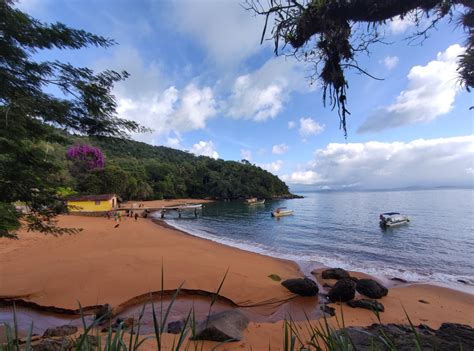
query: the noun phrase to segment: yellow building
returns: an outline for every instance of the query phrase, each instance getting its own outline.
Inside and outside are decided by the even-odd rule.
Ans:
[[[99,195],[88,195],[73,197],[67,199],[67,204],[69,212],[90,212],[109,211],[114,209],[118,207],[117,196],[114,194],[103,194]]]

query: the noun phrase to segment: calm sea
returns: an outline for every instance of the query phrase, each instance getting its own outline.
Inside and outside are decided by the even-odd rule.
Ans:
[[[361,271],[384,277],[397,277],[412,281],[436,282],[462,285],[458,279],[474,284],[474,190],[451,190],[440,190],[357,192],[302,192],[304,199],[269,201],[263,206],[249,206],[241,202],[221,202],[206,204],[199,218],[167,218],[168,223],[191,234],[229,245],[271,256],[294,260],[304,267],[323,265]],[[382,230],[378,224],[380,212],[397,211],[410,216],[411,224],[392,229]],[[279,206],[295,210],[295,215],[278,219],[270,217],[271,211]]]

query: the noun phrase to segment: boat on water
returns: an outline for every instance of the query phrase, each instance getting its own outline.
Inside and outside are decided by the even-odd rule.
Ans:
[[[294,214],[294,211],[292,210],[287,209],[284,207],[280,208],[278,208],[275,210],[271,212],[271,216],[274,217],[280,217],[292,215]]]
[[[265,203],[265,199],[259,200],[257,199],[259,198],[248,198],[250,199],[246,199],[245,202],[248,205],[261,205]]]
[[[410,222],[409,216],[403,215],[397,212],[388,212],[386,213],[381,213],[379,217],[380,221],[380,225],[384,227],[392,227],[407,224]]]

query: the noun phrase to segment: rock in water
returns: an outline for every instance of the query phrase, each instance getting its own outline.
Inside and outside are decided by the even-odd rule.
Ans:
[[[75,334],[78,330],[78,328],[74,326],[70,325],[62,325],[64,326],[60,326],[53,328],[49,328],[44,332],[43,337],[45,338],[52,337],[67,336]]]
[[[371,279],[360,279],[359,281],[358,279],[356,286],[356,290],[361,294],[373,299],[377,299],[387,295],[388,293],[388,289],[376,281]]]
[[[180,334],[184,327],[184,322],[180,320],[179,321],[175,321],[168,323],[167,328],[167,332],[173,334]]]
[[[356,283],[350,279],[340,279],[329,292],[328,295],[329,300],[333,302],[345,302],[354,299]]]
[[[326,304],[325,304],[321,306],[320,305],[320,309],[325,313],[331,316],[335,316],[336,312],[335,313],[335,308],[331,307]]]
[[[322,274],[322,278],[325,279],[335,279],[339,280],[341,279],[350,278],[350,276],[348,272],[341,268],[331,268],[333,269],[328,269],[323,271]]]
[[[358,300],[352,300],[347,302],[347,303],[350,307],[357,308],[357,307],[372,310],[370,311],[384,312],[384,305],[381,303],[375,300],[371,299],[362,299]]]
[[[319,288],[317,284],[312,280],[306,277],[304,278],[297,278],[285,280],[281,284],[293,293],[297,294],[301,296],[315,296],[319,293]]]
[[[192,340],[206,340],[222,342],[227,341],[240,341],[242,338],[242,332],[247,326],[249,322],[248,318],[240,312],[236,310],[230,310],[211,315],[205,320],[199,323],[196,329],[196,333]]]

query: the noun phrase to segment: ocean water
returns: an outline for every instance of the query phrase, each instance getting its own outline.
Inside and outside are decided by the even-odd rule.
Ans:
[[[461,286],[459,278],[474,286],[474,190],[445,189],[439,190],[357,192],[302,192],[303,199],[269,201],[263,206],[249,206],[239,201],[206,204],[198,218],[174,218],[167,215],[167,223],[190,234],[247,250],[275,257],[290,259],[297,262],[303,267],[322,265],[351,269],[389,278],[396,277],[418,282],[434,282]],[[379,213],[397,211],[410,216],[410,224],[390,229],[382,229],[379,225]],[[295,210],[295,215],[277,219],[270,216],[271,211],[279,206]]]

